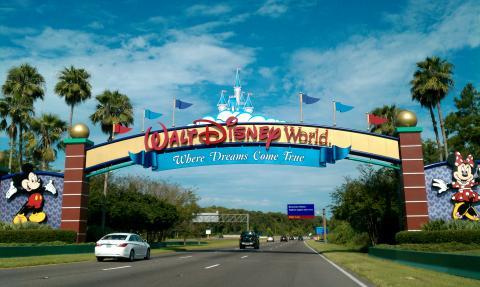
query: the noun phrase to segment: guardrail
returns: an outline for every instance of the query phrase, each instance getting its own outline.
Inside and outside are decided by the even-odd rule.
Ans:
[[[82,244],[60,245],[42,246],[44,245],[26,246],[0,246],[0,258],[22,257],[33,256],[54,255],[71,254],[94,253],[95,244]],[[170,241],[166,242],[155,242],[150,244],[151,248],[153,249],[171,247],[193,246],[200,245],[206,245],[206,242],[198,241],[187,241],[185,245],[183,241]]]
[[[370,247],[368,253],[369,255],[385,259],[388,259],[411,266],[424,268],[459,276],[476,279],[480,279],[480,256],[477,256],[458,254],[434,252],[426,252],[406,250],[384,248]]]
[[[69,245],[47,246],[4,246],[0,247],[0,258],[22,257],[33,256],[51,255],[72,254],[89,253],[93,253],[95,245],[93,244],[82,244],[78,245]]]
[[[165,242],[158,242],[150,243],[150,245],[152,249],[170,247],[175,247],[180,246],[178,247],[185,246],[189,246],[206,245],[207,243],[208,242],[196,241],[185,241],[187,242],[181,241],[169,241]]]

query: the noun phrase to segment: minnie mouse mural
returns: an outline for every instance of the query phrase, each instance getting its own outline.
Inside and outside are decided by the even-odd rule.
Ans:
[[[450,155],[447,160],[447,164],[451,167],[453,171],[452,176],[454,181],[448,184],[441,179],[433,179],[432,186],[439,188],[438,193],[440,194],[450,189],[456,189],[457,191],[451,198],[455,203],[452,215],[454,219],[467,219],[475,221],[479,221],[480,217],[474,206],[476,203],[480,201],[478,193],[472,189],[479,184],[476,180],[476,175],[477,165],[474,160],[472,155],[468,155],[466,159],[463,159],[462,155],[458,152],[454,154]]]
[[[6,198],[9,199],[13,196],[22,193],[27,193],[29,198],[16,214],[12,221],[15,224],[23,223],[28,221],[40,223],[46,220],[46,215],[43,211],[44,199],[43,193],[47,191],[55,195],[57,192],[52,180],[50,180],[44,187],[42,181],[37,174],[33,172],[33,167],[31,164],[27,164],[22,167],[23,172],[14,176],[10,184],[10,187],[6,194]]]

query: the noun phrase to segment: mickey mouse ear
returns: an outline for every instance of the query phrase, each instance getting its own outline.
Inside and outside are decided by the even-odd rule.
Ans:
[[[25,173],[29,173],[33,171],[34,170],[34,166],[31,164],[29,163],[27,163],[22,166],[22,171]]]

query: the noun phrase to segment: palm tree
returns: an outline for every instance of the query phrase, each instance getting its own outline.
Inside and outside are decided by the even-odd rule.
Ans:
[[[395,133],[395,125],[396,115],[398,114],[399,110],[395,105],[384,105],[383,107],[379,107],[372,110],[370,113],[371,114],[385,118],[388,120],[386,123],[379,125],[372,125],[370,128],[370,132],[380,133],[378,134],[393,136]]]
[[[412,87],[418,85],[417,82],[421,80],[419,79],[414,78],[411,82],[412,86],[411,90],[412,96],[412,100],[419,102],[422,107],[430,109],[429,110],[429,111],[431,118],[434,132],[436,140],[437,148],[439,151],[442,147],[438,131],[438,128],[436,120],[433,109],[434,105],[432,102],[433,98],[431,95],[427,94],[423,94],[421,93],[417,90]],[[439,159],[442,160],[443,158],[443,153],[439,153]]]
[[[14,171],[13,164],[14,153],[16,145],[16,140],[18,132],[18,123],[22,122],[23,118],[27,115],[33,114],[33,106],[28,105],[24,105],[14,97],[7,96],[7,97],[0,99],[0,114],[2,118],[0,125],[1,129],[6,131],[9,137],[10,152],[9,153],[8,168],[10,173]],[[24,124],[29,122],[28,116]]]
[[[24,160],[29,163],[30,163],[35,167],[41,167],[41,165],[42,155],[38,145],[37,135],[33,132],[31,128],[30,129],[26,131],[23,135],[24,147],[25,147],[24,156]]]
[[[134,119],[133,116],[133,110],[129,97],[117,91],[111,91],[107,90],[96,97],[97,102],[96,111],[89,117],[94,124],[100,123],[102,132],[109,136],[107,141],[111,141],[113,138],[113,124],[115,123],[127,126],[133,124]]]
[[[90,117],[91,121],[95,124],[100,123],[102,132],[108,135],[107,141],[112,141],[114,136],[113,131],[113,124],[115,123],[127,126],[133,123],[134,120],[133,115],[133,109],[129,97],[117,91],[112,91],[106,90],[101,94],[96,96],[97,103],[96,110]],[[106,209],[106,199],[108,184],[108,171],[104,178],[104,187],[103,192],[104,198],[104,202],[102,206],[102,219],[101,223],[103,231],[105,229]]]
[[[446,135],[441,107],[441,102],[445,97],[454,83],[452,77],[453,65],[445,60],[435,57],[428,57],[423,61],[417,63],[417,70],[414,74],[414,78],[411,82],[412,86],[412,97],[415,101],[418,98],[425,98],[424,103],[432,106],[436,106],[443,138],[444,155],[446,159],[448,155],[448,148]]]
[[[57,83],[55,87],[55,91],[60,97],[64,97],[67,104],[71,107],[70,113],[70,117],[69,126],[72,126],[73,115],[73,111],[75,106],[91,97],[91,86],[88,80],[90,77],[89,73],[83,69],[76,69],[73,65],[69,68],[65,68],[61,72]]]
[[[16,126],[18,126],[18,132],[19,144],[18,148],[19,154],[19,165],[23,166],[23,132],[26,128],[26,124],[30,121],[30,118],[34,113],[33,105],[36,99],[43,99],[45,82],[43,76],[39,74],[36,68],[31,66],[28,64],[23,64],[18,67],[13,67],[8,71],[6,80],[2,87],[2,91],[6,98],[10,97],[11,99],[10,103],[18,107],[18,110],[11,119]]]
[[[67,126],[65,122],[61,120],[58,116],[51,114],[43,114],[38,118],[33,119],[31,125],[32,131],[36,134],[37,142],[38,149],[41,155],[42,167],[43,171],[44,170],[48,169],[48,163],[53,161],[56,159],[57,149],[53,146],[61,141],[63,133],[67,130]]]

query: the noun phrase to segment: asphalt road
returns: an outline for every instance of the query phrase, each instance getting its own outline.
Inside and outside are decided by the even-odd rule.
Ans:
[[[49,286],[80,286],[85,287],[102,286],[132,286],[136,287],[145,286],[206,286],[210,287],[223,286],[241,287],[268,286],[339,286],[343,287],[354,286],[367,286],[351,275],[344,273],[312,250],[302,242],[294,241],[287,242],[262,243],[259,250],[249,249],[241,250],[237,248],[170,253],[153,257],[147,261],[124,262],[120,261],[88,262],[42,266],[0,270],[0,286]]]

